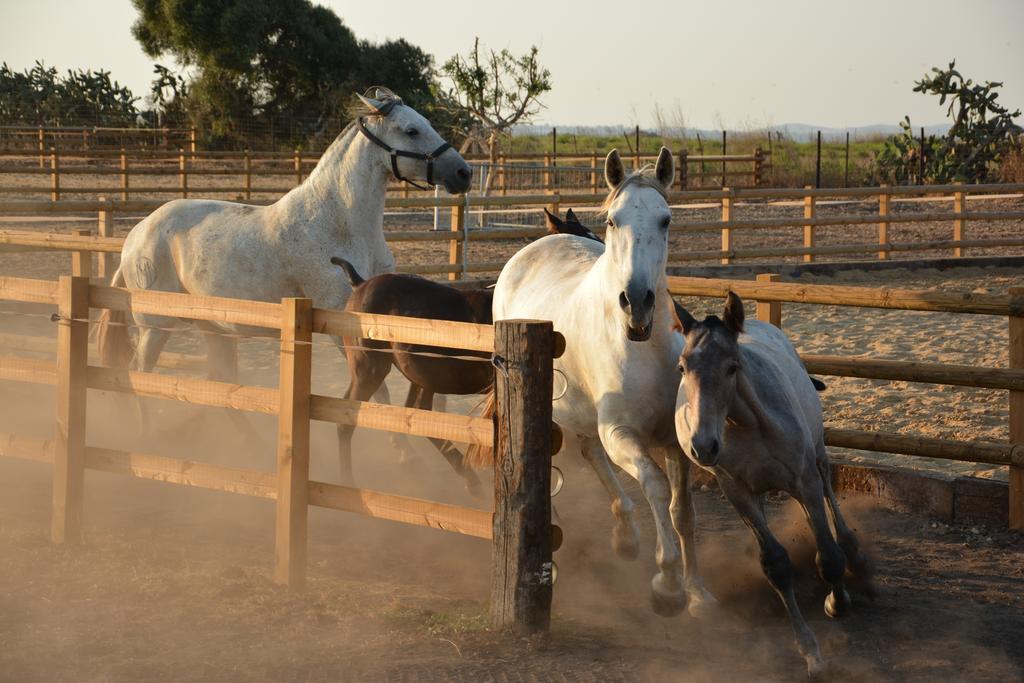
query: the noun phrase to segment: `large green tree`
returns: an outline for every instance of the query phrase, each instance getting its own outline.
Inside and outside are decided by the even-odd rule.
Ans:
[[[54,67],[47,67],[41,62],[36,62],[34,66],[22,72],[14,71],[5,62],[0,67],[0,123],[11,124],[88,126],[132,126],[139,112],[136,107],[137,98],[130,90],[111,79],[109,71],[69,70],[62,76]]]
[[[350,93],[374,84],[387,85],[411,101],[429,96],[432,73],[432,57],[403,40],[376,45],[360,41],[330,9],[314,5],[308,0],[132,0],[140,15],[132,30],[146,52],[153,57],[170,54],[194,74],[189,91],[190,111],[219,134],[230,137],[233,129],[249,124],[253,119],[287,121],[296,138],[304,138],[338,122]]]

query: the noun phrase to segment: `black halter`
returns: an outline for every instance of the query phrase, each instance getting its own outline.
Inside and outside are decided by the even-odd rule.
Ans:
[[[357,122],[360,130],[370,141],[390,154],[392,170],[393,174],[397,180],[405,182],[419,189],[428,190],[429,188],[421,185],[402,176],[398,166],[398,157],[404,157],[426,161],[426,179],[429,186],[434,186],[433,173],[434,161],[452,146],[449,142],[445,142],[429,154],[399,150],[395,149],[369,131],[365,125],[365,117],[358,117]],[[397,101],[392,101],[379,110],[381,117],[386,116],[396,106],[401,103]]]

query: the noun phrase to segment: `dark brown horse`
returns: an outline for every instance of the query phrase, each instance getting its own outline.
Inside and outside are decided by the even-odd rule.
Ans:
[[[344,398],[364,401],[369,399],[382,384],[394,365],[411,383],[405,406],[432,410],[434,394],[476,394],[488,391],[493,381],[493,369],[485,353],[346,337],[345,348],[351,379]],[[345,309],[349,311],[486,324],[491,324],[492,289],[462,290],[417,276],[400,274],[383,274],[364,280],[348,261],[335,257],[330,260],[343,269],[354,289]],[[476,497],[481,494],[480,483],[476,473],[464,465],[462,453],[449,441],[429,439],[466,483],[467,490]],[[354,425],[338,425],[338,436],[342,481],[352,482],[351,443]],[[482,360],[467,360],[475,355]]]

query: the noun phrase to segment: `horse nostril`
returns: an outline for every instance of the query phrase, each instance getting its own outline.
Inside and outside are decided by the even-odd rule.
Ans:
[[[650,290],[648,290],[644,300],[645,308],[649,308],[653,307],[655,299],[654,293]]]
[[[619,303],[620,307],[624,310],[628,309],[630,304],[626,294],[624,291],[620,292],[619,299]]]
[[[459,178],[463,180],[467,180],[467,181],[471,179],[471,171],[466,168],[459,168],[456,173]]]
[[[713,457],[718,455],[720,447],[719,443],[720,442],[716,439],[712,441],[710,452]]]

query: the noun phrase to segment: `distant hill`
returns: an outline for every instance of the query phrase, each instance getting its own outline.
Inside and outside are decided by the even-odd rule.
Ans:
[[[823,137],[832,140],[844,137],[848,131],[853,139],[861,139],[871,137],[886,137],[900,132],[900,126],[893,124],[878,124],[841,128],[799,123],[787,123],[769,127],[773,132],[778,131],[788,138],[799,141],[813,140],[820,129]],[[632,126],[587,126],[557,125],[558,132],[581,135],[593,135],[609,137],[632,133]],[[688,137],[696,137],[698,133],[703,138],[715,139],[721,136],[721,129],[684,128],[686,129],[670,131],[675,138],[684,134]],[[522,136],[551,134],[551,126],[533,125],[524,125],[513,128],[513,135]],[[926,135],[942,135],[948,131],[950,123],[944,123],[924,126]],[[758,128],[744,130],[728,130],[729,133],[744,135],[758,131]],[[655,135],[659,131],[641,128],[645,135]],[[915,125],[915,135],[919,129]]]

